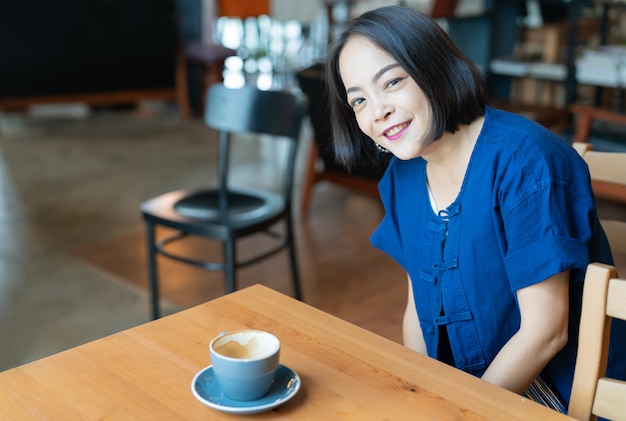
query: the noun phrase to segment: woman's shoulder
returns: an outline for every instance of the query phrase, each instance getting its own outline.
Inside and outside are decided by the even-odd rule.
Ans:
[[[481,141],[491,144],[491,149],[502,153],[508,151],[519,158],[535,161],[542,161],[556,156],[559,160],[570,158],[566,160],[580,161],[577,153],[566,140],[554,132],[525,116],[489,107],[486,113],[485,123],[481,135]]]
[[[487,107],[486,111],[484,128],[483,132],[493,138],[503,141],[511,141],[530,138],[539,141],[561,139],[558,135],[547,128],[523,115],[491,107]]]
[[[479,160],[488,160],[492,166],[481,165],[498,175],[502,181],[521,187],[524,192],[550,185],[558,185],[575,192],[577,197],[586,197],[589,188],[587,166],[582,158],[569,142],[537,123],[522,116],[501,110],[489,109],[486,116],[484,130],[480,142]]]

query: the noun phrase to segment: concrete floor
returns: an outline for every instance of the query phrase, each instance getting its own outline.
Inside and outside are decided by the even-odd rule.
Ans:
[[[0,242],[0,370],[4,370],[148,321],[151,313],[148,298],[144,230],[138,204],[165,191],[203,186],[215,179],[216,133],[206,128],[200,119],[181,122],[174,106],[150,102],[134,110],[100,110],[81,117],[31,115],[23,113],[0,113],[0,233],[4,241]],[[308,217],[296,216],[301,279],[307,303],[398,342],[402,310],[407,295],[404,271],[390,258],[369,245],[368,238],[383,214],[378,200],[326,183],[317,187]],[[167,299],[162,310],[165,315],[224,294],[221,273],[211,273],[167,260],[160,263],[162,295]],[[275,178],[277,156],[262,138],[250,143],[239,137],[232,149],[232,159],[245,164],[231,181],[235,184],[260,187]],[[239,288],[260,282],[286,294],[292,294],[285,256],[280,254],[266,262],[241,270]],[[311,131],[307,121],[302,130],[298,160],[296,201],[310,147]]]
[[[154,102],[134,110],[118,111],[102,110],[80,117],[62,115],[32,115],[24,113],[0,113],[0,241],[0,370],[145,322],[150,318],[146,293],[115,276],[74,256],[74,251],[142,228],[138,205],[141,201],[169,189],[198,185],[211,176],[206,161],[210,150],[207,130],[200,121],[180,122],[175,107]]]

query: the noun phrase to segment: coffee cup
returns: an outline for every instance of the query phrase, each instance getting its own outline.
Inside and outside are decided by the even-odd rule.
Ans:
[[[278,338],[269,332],[257,330],[239,330],[222,333],[211,341],[209,346],[211,362],[215,377],[224,394],[233,400],[246,401],[256,400],[265,395],[269,390],[274,379],[279,362],[280,342]]]

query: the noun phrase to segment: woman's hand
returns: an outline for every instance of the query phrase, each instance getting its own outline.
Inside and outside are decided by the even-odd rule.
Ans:
[[[517,294],[521,315],[521,325],[519,330],[503,347],[485,373],[482,378],[487,381],[517,393],[522,393],[539,374],[547,364],[565,345],[568,339],[569,293],[569,271],[565,271],[534,285],[518,290]]]

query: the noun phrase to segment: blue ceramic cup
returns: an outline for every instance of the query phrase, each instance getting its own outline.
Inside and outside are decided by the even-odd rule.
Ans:
[[[259,399],[268,392],[274,379],[279,362],[280,342],[278,338],[269,332],[254,330],[240,330],[222,333],[211,341],[209,347],[212,367],[217,381],[225,395],[233,400],[248,401]]]

